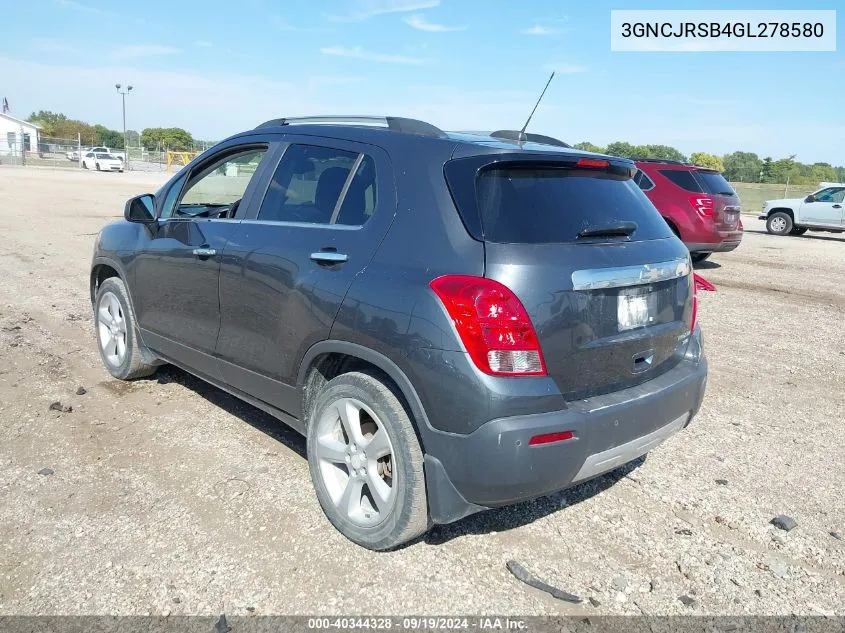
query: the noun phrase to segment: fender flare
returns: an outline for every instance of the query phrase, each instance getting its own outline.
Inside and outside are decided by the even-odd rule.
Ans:
[[[358,344],[339,340],[325,340],[314,344],[305,353],[300,363],[297,379],[297,386],[299,390],[303,390],[309,369],[314,359],[323,354],[338,353],[359,358],[375,366],[386,374],[397,386],[407,402],[416,421],[420,438],[425,446],[427,436],[435,431],[430,422],[418,394],[407,376],[392,360],[380,353]]]
[[[118,261],[109,257],[103,256],[95,256],[92,261],[91,271],[90,275],[93,277],[93,270],[95,266],[101,265],[105,265],[117,271],[118,275],[123,282],[133,311],[137,318],[137,312],[132,294],[132,290],[128,281],[127,271],[123,265]],[[92,278],[89,282],[91,297],[92,307],[95,299],[93,280]],[[136,327],[140,338],[140,326],[136,322]]]

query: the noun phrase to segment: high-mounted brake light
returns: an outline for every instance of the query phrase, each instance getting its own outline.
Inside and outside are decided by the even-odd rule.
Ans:
[[[713,215],[714,204],[712,196],[699,194],[697,195],[690,196],[689,201],[698,214],[704,217],[712,217]]]
[[[581,158],[576,161],[576,166],[582,168],[592,168],[603,169],[609,167],[609,160],[599,159]]]
[[[490,375],[509,376],[537,376],[546,374],[544,359],[534,327],[523,305],[512,291],[501,283],[486,278],[461,275],[446,275],[430,281],[430,286],[443,304],[454,324],[460,338],[473,361],[480,370]]]

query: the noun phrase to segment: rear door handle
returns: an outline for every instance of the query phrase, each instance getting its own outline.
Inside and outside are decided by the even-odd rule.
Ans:
[[[348,259],[348,255],[342,253],[322,251],[320,252],[315,252],[310,255],[310,259],[319,263],[345,263]]]
[[[837,209],[842,208],[842,205],[840,204],[834,204],[833,207]]]
[[[216,256],[216,250],[211,248],[197,248],[193,250],[193,254],[198,257],[202,258]]]

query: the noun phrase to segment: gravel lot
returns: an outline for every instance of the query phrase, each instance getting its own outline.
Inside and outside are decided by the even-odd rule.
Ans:
[[[715,256],[699,271],[719,288],[702,296],[700,314],[711,371],[705,406],[691,427],[657,449],[642,463],[549,498],[469,518],[396,552],[375,555],[344,540],[324,518],[313,493],[301,438],[270,417],[177,370],[165,367],[155,377],[126,384],[113,380],[102,367],[93,343],[88,274],[93,237],[104,223],[120,215],[127,196],[156,189],[167,174],[107,174],[2,167],[0,175],[0,436],[0,614],[392,614],[512,613],[517,614],[845,614],[845,354],[845,238],[827,233],[781,238],[765,235],[761,221],[744,217],[747,233],[738,252]],[[517,581],[504,566],[512,558],[547,583],[585,598],[579,606],[565,603]],[[769,524],[773,516],[792,516],[798,525],[788,533]],[[56,400],[68,411],[49,410]]]

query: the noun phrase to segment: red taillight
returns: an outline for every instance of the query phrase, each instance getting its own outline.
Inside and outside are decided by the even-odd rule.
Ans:
[[[574,437],[574,433],[571,431],[565,431],[561,432],[558,432],[533,436],[529,441],[529,445],[533,446],[569,440]]]
[[[699,194],[697,195],[690,196],[689,201],[698,214],[704,217],[713,217],[714,202],[712,197],[708,195]]]
[[[609,167],[609,160],[599,159],[581,158],[576,161],[576,166],[580,168],[592,168],[603,169]]]
[[[432,280],[429,285],[443,304],[454,323],[459,336],[476,366],[483,372],[493,375],[525,376],[546,374],[545,364],[536,333],[524,306],[509,288],[493,280],[474,276],[448,275]]]

